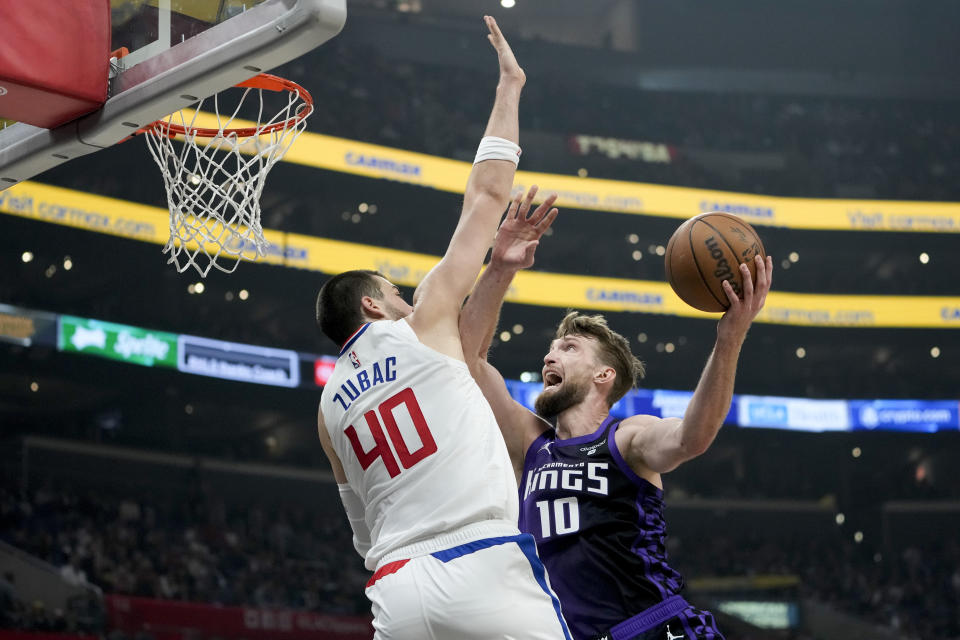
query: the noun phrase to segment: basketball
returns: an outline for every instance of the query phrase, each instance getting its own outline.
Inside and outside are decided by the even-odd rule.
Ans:
[[[684,222],[673,234],[666,247],[665,260],[666,277],[673,290],[684,302],[697,309],[710,312],[723,312],[729,307],[729,301],[722,287],[723,280],[729,280],[735,293],[742,298],[742,280],[739,264],[746,263],[755,282],[756,276],[754,257],[758,254],[765,259],[766,255],[761,240],[752,226],[736,216],[720,212],[711,212],[698,215]]]

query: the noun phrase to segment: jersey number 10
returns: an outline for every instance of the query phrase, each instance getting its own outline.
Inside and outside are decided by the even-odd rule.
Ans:
[[[387,399],[374,410],[367,411],[364,416],[375,443],[374,447],[367,451],[363,451],[355,426],[351,425],[344,431],[364,471],[378,458],[382,459],[391,479],[402,473],[397,458],[404,469],[409,469],[417,463],[437,451],[437,445],[426,423],[420,406],[412,389],[408,387]],[[401,433],[393,411],[401,404],[405,406],[421,441],[420,447],[411,452]],[[386,429],[386,434],[381,426],[381,420]],[[396,449],[396,458],[392,450]],[[389,446],[392,441],[393,449]]]
[[[552,514],[549,500],[537,501],[535,504],[539,512],[541,525],[541,538],[548,538],[555,534],[564,535],[578,531],[580,527],[579,504],[576,496],[557,499],[552,501]]]

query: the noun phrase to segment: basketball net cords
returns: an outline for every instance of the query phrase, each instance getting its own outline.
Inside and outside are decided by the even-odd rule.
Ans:
[[[243,140],[233,132],[223,133],[236,119],[251,87],[246,87],[229,117],[221,115],[219,95],[213,97],[218,133],[205,144],[197,144],[196,125],[204,100],[199,100],[188,125],[183,111],[172,114],[147,136],[148,146],[164,177],[170,212],[170,236],[162,252],[169,254],[168,260],[181,272],[192,266],[205,278],[211,267],[232,274],[242,259],[252,261],[265,255],[269,244],[264,237],[261,222],[260,199],[268,172],[306,128],[305,116],[295,123],[287,123],[304,109],[313,109],[307,104],[297,105],[301,96],[298,90],[289,91],[287,104],[268,121],[263,123],[264,104],[263,89],[258,89],[258,107],[256,133]],[[177,114],[186,132],[178,154],[169,133],[169,125]],[[282,121],[286,124],[279,129],[268,133],[261,133],[264,129]],[[251,144],[255,149],[246,159],[240,151]],[[266,144],[261,138],[267,135],[271,136]],[[234,166],[224,166],[229,160]],[[225,254],[223,264],[218,260]]]

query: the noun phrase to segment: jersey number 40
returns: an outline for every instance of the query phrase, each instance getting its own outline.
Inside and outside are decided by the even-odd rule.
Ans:
[[[351,425],[344,431],[363,469],[366,470],[377,458],[381,458],[391,478],[395,477],[401,473],[400,464],[405,469],[409,469],[423,459],[437,451],[437,445],[426,423],[420,406],[412,389],[408,387],[387,399],[374,410],[366,411],[364,417],[375,443],[369,451],[363,451],[355,426]],[[411,452],[398,426],[394,412],[399,405],[404,405],[421,441],[419,448]],[[381,424],[381,420],[386,429],[386,434]],[[397,450],[395,457],[393,449]]]

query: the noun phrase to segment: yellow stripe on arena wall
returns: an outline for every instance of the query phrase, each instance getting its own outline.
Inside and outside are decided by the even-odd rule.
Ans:
[[[705,211],[724,211],[743,217],[753,224],[796,229],[960,233],[960,203],[903,201],[823,199],[777,197],[631,182],[518,171],[515,188],[523,189],[532,184],[540,185],[540,194],[558,192],[557,206],[582,209],[685,219]],[[465,162],[313,133],[304,132],[282,160],[306,166],[429,187],[453,193],[463,193],[471,165]],[[216,116],[202,111],[197,117],[197,126],[217,128]],[[235,121],[234,127],[253,126],[251,122]],[[188,112],[185,119],[189,122],[193,112]]]
[[[0,192],[0,212],[6,213],[90,231],[158,244],[165,245],[169,237],[169,212],[159,208],[123,200],[29,182],[23,182],[6,191]],[[274,248],[283,246],[285,241],[283,232],[264,229],[264,237]],[[259,260],[274,264],[284,264],[283,256],[274,251]],[[198,243],[188,242],[187,247],[195,248]],[[247,251],[244,255],[253,255],[253,251]]]
[[[804,294],[773,291],[757,321],[784,325],[919,328],[960,328],[960,297],[854,296]],[[7,214],[163,245],[168,237],[168,212],[162,209],[111,198],[30,182],[23,182],[0,192],[0,211]],[[666,283],[539,272],[521,272],[508,293],[508,301],[529,305],[609,311],[627,311],[700,318],[719,317],[695,310],[680,301]],[[399,285],[416,286],[440,258],[434,256],[265,229],[265,236],[273,247],[263,262],[295,268],[332,273],[358,268],[377,269]]]

